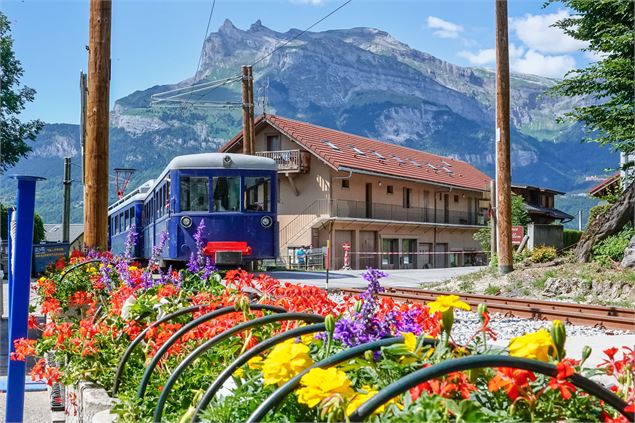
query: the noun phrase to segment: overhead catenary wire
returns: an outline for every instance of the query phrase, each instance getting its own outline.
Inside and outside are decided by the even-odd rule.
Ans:
[[[195,79],[199,71],[202,61],[202,59],[206,42],[209,32],[209,30],[213,14],[215,8],[216,0],[213,0],[212,5],[209,16],[205,33],[202,44],[196,71],[194,77]]]

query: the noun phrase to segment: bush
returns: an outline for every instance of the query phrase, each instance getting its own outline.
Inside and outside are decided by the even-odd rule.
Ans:
[[[577,243],[580,239],[583,232],[584,231],[580,231],[572,229],[564,229],[563,234],[563,248],[567,248]]]
[[[604,265],[612,264],[610,262],[619,262],[623,259],[625,250],[630,240],[635,233],[635,229],[630,225],[624,227],[619,233],[608,237],[593,246],[592,254],[594,261]]]
[[[479,243],[483,251],[489,252],[491,248],[491,230],[489,226],[487,226],[480,229],[473,234],[473,239]]]
[[[535,263],[541,263],[548,262],[554,260],[557,256],[557,252],[554,247],[546,246],[539,246],[534,248],[531,254],[531,260]]]
[[[603,214],[611,208],[611,204],[607,203],[605,204],[600,204],[593,207],[589,210],[589,216],[587,226],[588,226],[599,216]]]

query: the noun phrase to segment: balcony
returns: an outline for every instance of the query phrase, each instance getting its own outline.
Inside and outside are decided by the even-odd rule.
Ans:
[[[487,222],[484,216],[479,214],[450,210],[446,211],[442,209],[436,210],[432,208],[407,208],[397,205],[378,203],[367,203],[363,201],[343,200],[330,200],[330,215],[333,217],[366,219],[395,221],[463,225],[485,226]]]
[[[296,150],[283,150],[279,151],[268,151],[256,152],[256,156],[271,158],[277,163],[278,168],[278,172],[285,173],[308,173],[310,169],[310,153],[306,151]]]

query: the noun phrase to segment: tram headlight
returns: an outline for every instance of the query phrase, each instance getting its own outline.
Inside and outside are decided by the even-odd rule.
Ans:
[[[192,225],[192,219],[188,216],[184,216],[180,219],[180,223],[183,228],[190,228]]]
[[[269,216],[263,216],[260,221],[262,226],[265,228],[269,228],[273,223],[273,219]]]

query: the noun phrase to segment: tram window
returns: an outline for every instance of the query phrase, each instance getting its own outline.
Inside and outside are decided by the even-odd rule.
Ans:
[[[270,195],[271,177],[245,177],[245,182],[244,205],[245,211],[261,211],[270,212]]]
[[[182,177],[180,180],[180,207],[181,211],[209,211],[209,197],[208,178],[204,177]]]
[[[240,177],[213,177],[213,211],[240,211]]]
[[[124,214],[122,211],[119,215],[119,232],[123,232],[124,230]]]
[[[136,209],[132,208],[130,210],[130,219],[129,228],[136,226],[134,218],[135,218],[135,210]]]

